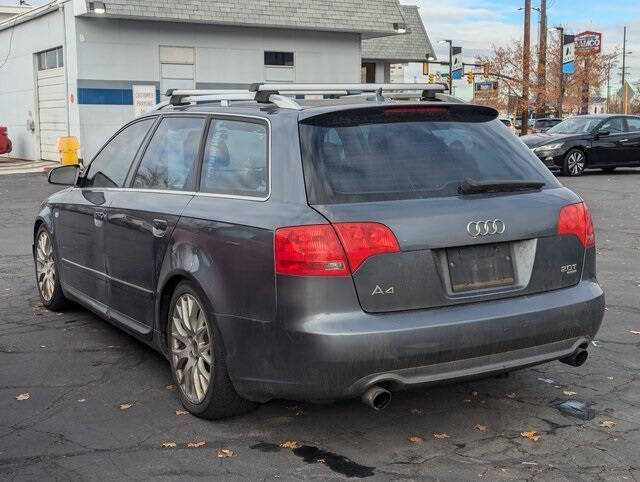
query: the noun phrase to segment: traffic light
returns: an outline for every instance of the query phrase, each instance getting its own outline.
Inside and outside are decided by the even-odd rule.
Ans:
[[[488,79],[489,75],[489,68],[488,64],[484,64],[483,69],[483,74],[485,79]]]
[[[433,74],[429,74],[429,83],[434,83],[435,75]]]
[[[471,71],[467,73],[467,80],[469,84],[473,84],[474,73],[475,72]]]
[[[425,76],[429,74],[429,66],[428,62],[423,62],[423,75],[425,75]]]

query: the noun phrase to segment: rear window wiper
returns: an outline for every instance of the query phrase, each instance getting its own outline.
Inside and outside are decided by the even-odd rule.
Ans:
[[[492,193],[497,192],[510,192],[532,190],[540,190],[545,184],[545,182],[538,181],[518,180],[505,180],[477,181],[470,179],[466,179],[458,186],[458,193],[463,194]]]

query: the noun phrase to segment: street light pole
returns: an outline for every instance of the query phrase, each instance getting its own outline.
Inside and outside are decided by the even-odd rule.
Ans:
[[[546,112],[546,66],[547,44],[547,23],[546,0],[541,0],[540,6],[539,43],[538,77],[538,87],[539,91],[538,95],[537,116],[542,118]]]
[[[530,70],[530,26],[531,0],[525,0],[524,13],[524,31],[523,54],[523,68],[522,103],[522,114],[521,135],[526,135],[528,132],[528,114],[529,92]]]
[[[559,93],[556,108],[558,118],[562,117],[563,102],[564,90],[564,75],[563,71],[564,51],[564,29],[562,26],[550,27],[548,31],[558,31],[560,36],[559,43],[560,47],[559,52]]]
[[[623,41],[622,65],[622,78],[623,100],[623,113],[626,114],[628,109],[627,104],[627,99],[625,82],[626,64],[626,26],[624,26]]]
[[[449,72],[448,76],[449,88],[449,92],[452,96],[453,95],[453,91],[452,86],[453,88],[452,79],[452,71],[453,51],[452,40],[448,39],[444,40],[440,40],[439,43],[442,44],[448,44],[449,48]]]

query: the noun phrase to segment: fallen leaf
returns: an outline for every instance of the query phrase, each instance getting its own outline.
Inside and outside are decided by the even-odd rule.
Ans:
[[[480,424],[476,424],[472,427],[475,429],[482,432],[486,431],[486,426]]]
[[[45,305],[41,302],[37,302],[35,306],[39,308],[44,306]]]
[[[200,442],[189,442],[187,445],[188,448],[199,448],[204,446],[206,442],[202,441],[198,441]]]
[[[640,335],[640,331],[629,330],[630,333],[634,335]]]
[[[232,450],[226,449],[220,449],[217,454],[217,457],[220,458],[226,458],[234,456],[234,452]]]
[[[445,433],[433,433],[434,437],[438,439],[442,439],[449,438],[449,435]]]
[[[605,428],[614,428],[616,425],[616,423],[612,421],[608,420],[607,420],[600,422],[599,426]]]
[[[28,393],[24,393],[20,394],[15,397],[17,399],[15,400],[22,401],[27,400],[30,398],[30,394]]]
[[[506,468],[502,468],[500,469],[502,473],[506,474],[508,472]]]
[[[567,390],[562,392],[564,393],[563,394],[567,396],[577,395],[576,394],[576,392]]]
[[[126,403],[121,403],[119,407],[121,411],[122,410],[126,410],[132,407],[133,406],[133,402],[128,402]]]
[[[471,403],[471,399],[464,399],[463,402],[466,403]]]
[[[297,441],[287,441],[280,444],[281,449],[282,448],[287,448],[292,450],[298,448],[298,444]]]
[[[508,393],[507,392],[506,397],[511,399],[515,399],[517,395],[516,394],[515,392],[510,392],[512,393]]]
[[[165,386],[165,389],[170,390],[174,390],[176,389],[176,385],[172,384],[170,384]]]
[[[317,463],[322,463],[322,464],[326,463],[326,460],[323,458],[318,458],[314,461]]]
[[[612,380],[615,378],[611,376],[608,376],[607,379]]]
[[[477,391],[473,391],[472,394],[472,396],[476,397],[477,395],[478,397],[478,393]]]
[[[176,410],[175,413],[177,416],[187,415],[188,413],[188,411],[182,410]]]
[[[174,448],[176,447],[176,443],[174,442],[165,442],[163,443],[162,444],[162,448]]]
[[[541,437],[537,431],[524,431],[526,432],[521,432],[521,436],[530,440],[534,442],[538,442],[539,441]]]
[[[421,444],[424,440],[422,437],[414,435],[408,437],[408,440],[413,443],[417,444]]]
[[[423,414],[423,410],[421,409],[414,408],[411,410],[411,414],[416,415],[421,415]]]
[[[78,399],[77,402],[80,403],[85,403],[86,401],[86,399]]]

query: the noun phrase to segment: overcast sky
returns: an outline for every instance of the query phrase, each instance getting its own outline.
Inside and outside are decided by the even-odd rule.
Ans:
[[[523,12],[517,10],[525,2],[513,0],[458,0],[451,2],[440,0],[400,0],[403,4],[419,5],[422,18],[439,59],[444,60],[448,54],[447,47],[436,43],[440,39],[452,39],[455,45],[463,47],[463,57],[465,62],[472,62],[477,54],[488,53],[492,44],[505,45],[523,37],[522,28]],[[548,0],[548,25],[563,25],[567,33],[578,33],[585,30],[603,32],[603,51],[612,51],[617,45],[621,50],[622,44],[623,26],[627,25],[628,35],[627,42],[629,51],[635,52],[628,57],[629,75],[632,81],[640,80],[640,0]],[[537,11],[532,11],[532,43],[536,43],[539,17]],[[458,94],[471,95],[465,79],[458,82]],[[421,75],[421,66],[415,65],[410,68],[412,75]],[[17,0],[0,0],[1,5],[17,5]],[[612,80],[614,93],[619,87],[620,80],[619,76]],[[39,5],[47,2],[35,0],[30,0],[31,5]],[[539,0],[532,0],[532,6],[539,7]]]

